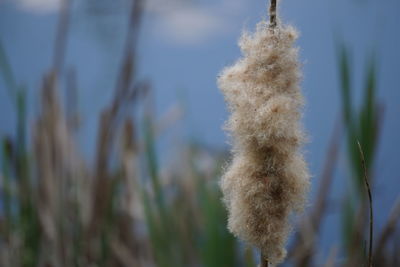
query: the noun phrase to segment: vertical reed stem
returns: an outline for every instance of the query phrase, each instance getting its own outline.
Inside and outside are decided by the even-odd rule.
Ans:
[[[368,266],[368,267],[372,267],[372,260],[373,232],[373,213],[372,200],[372,196],[370,186],[368,180],[367,171],[364,154],[361,145],[359,141],[357,139],[357,142],[361,158],[361,161],[364,172],[364,181],[367,189],[369,202],[370,213],[369,232],[370,237],[369,242]]]
[[[53,71],[58,75],[62,70],[66,53],[67,40],[69,28],[72,3],[72,0],[63,0],[61,3],[60,15],[58,23],[54,47],[53,64]]]
[[[261,264],[260,262],[260,267],[269,267],[269,263],[268,262],[265,258],[263,254],[261,252],[260,256],[260,260]]]
[[[271,28],[275,28],[277,24],[276,18],[277,14],[276,10],[277,8],[277,0],[270,0],[270,7],[269,11],[270,21],[270,26]]]
[[[277,8],[277,0],[270,0],[269,17],[270,15],[270,28],[272,29],[276,27],[277,23],[276,18],[277,14],[276,10]],[[268,259],[267,261],[262,253],[260,253],[260,267],[269,267]]]

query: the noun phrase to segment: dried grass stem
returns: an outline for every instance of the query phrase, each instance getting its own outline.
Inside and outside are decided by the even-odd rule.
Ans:
[[[357,139],[357,142],[361,158],[362,167],[364,171],[364,179],[368,194],[369,206],[370,213],[369,230],[370,239],[369,240],[369,246],[368,263],[368,267],[372,267],[372,261],[373,241],[373,205],[372,196],[370,186],[368,180],[367,170],[363,150],[359,141]]]

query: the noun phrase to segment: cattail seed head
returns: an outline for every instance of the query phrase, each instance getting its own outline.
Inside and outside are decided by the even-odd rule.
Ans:
[[[231,114],[225,127],[232,137],[233,147],[233,158],[221,180],[221,188],[224,196],[223,198],[229,212],[228,226],[231,232],[251,244],[259,247],[270,263],[277,264],[284,259],[286,252],[284,248],[290,230],[289,217],[291,213],[302,209],[309,184],[309,172],[300,150],[305,138],[300,122],[303,99],[299,85],[301,77],[298,60],[298,49],[293,46],[298,34],[291,26],[281,26],[271,29],[265,21],[257,25],[256,33],[244,33],[239,43],[243,57],[232,66],[224,69],[218,81],[219,86],[224,96]]]

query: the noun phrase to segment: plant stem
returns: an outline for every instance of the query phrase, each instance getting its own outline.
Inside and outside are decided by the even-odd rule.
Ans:
[[[263,254],[264,253],[260,253],[260,267],[269,267],[269,263],[268,262],[265,258]]]
[[[270,19],[270,26],[271,28],[275,28],[277,24],[276,18],[277,12],[276,13],[277,5],[277,0],[271,0],[270,5],[269,13]]]
[[[367,188],[368,196],[369,200],[370,216],[369,233],[370,237],[369,242],[369,248],[368,263],[368,267],[372,267],[372,255],[373,235],[373,216],[372,197],[369,182],[368,183],[367,171],[364,154],[361,146],[359,141],[357,139],[357,142],[361,158],[361,161],[364,172],[364,178],[365,184]]]
[[[72,2],[72,0],[63,0],[61,3],[61,9],[60,14],[54,47],[53,64],[53,70],[56,74],[60,74],[63,66],[66,53],[67,40],[70,23],[70,17]]]
[[[277,0],[271,0],[270,3],[269,13],[270,19],[270,28],[273,29],[275,28],[277,24],[276,20],[276,16]],[[263,253],[260,253],[260,267],[267,267],[269,266],[268,261],[264,258]]]
[[[396,229],[397,224],[400,219],[400,197],[399,197],[396,202],[390,214],[389,219],[383,228],[383,229],[376,243],[374,257],[376,259],[382,257],[383,252],[384,248],[390,237],[395,235],[393,235]]]

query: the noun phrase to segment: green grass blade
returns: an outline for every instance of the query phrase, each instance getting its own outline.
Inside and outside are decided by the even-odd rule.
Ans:
[[[13,104],[15,104],[17,100],[16,99],[16,93],[18,89],[17,83],[9,61],[7,57],[6,53],[1,41],[0,42],[0,74],[3,78],[8,89],[9,94],[12,100]]]
[[[370,169],[373,161],[373,157],[375,149],[375,145],[377,130],[375,127],[377,125],[376,121],[378,116],[377,116],[376,93],[376,74],[375,59],[371,58],[369,62],[367,71],[366,72],[364,92],[364,97],[361,110],[360,117],[360,142],[363,147],[367,169]]]
[[[350,61],[349,54],[348,50],[343,43],[339,48],[339,71],[341,86],[342,108],[345,123],[347,127],[352,127],[353,118],[352,109],[351,86],[351,82]]]

